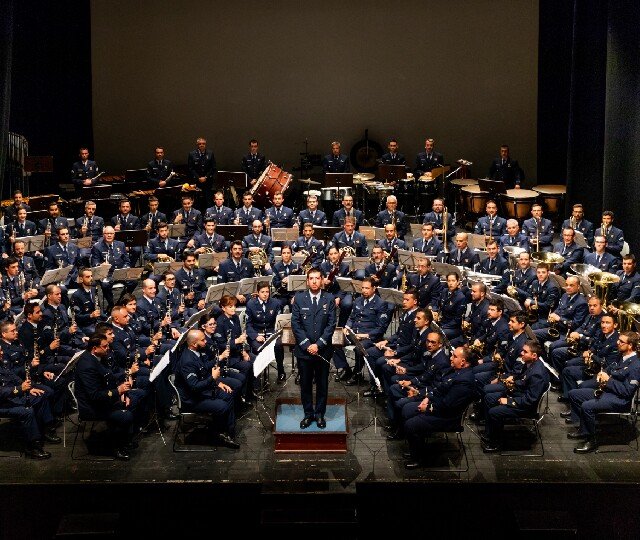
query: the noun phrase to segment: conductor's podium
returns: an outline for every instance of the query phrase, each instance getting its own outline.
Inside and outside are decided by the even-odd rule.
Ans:
[[[315,422],[305,429],[300,429],[299,423],[304,417],[303,407],[299,398],[277,398],[276,403],[276,417],[274,429],[275,453],[293,452],[298,453],[346,453],[348,429],[346,400],[338,398],[328,398],[325,418],[327,426],[323,429],[318,428]]]

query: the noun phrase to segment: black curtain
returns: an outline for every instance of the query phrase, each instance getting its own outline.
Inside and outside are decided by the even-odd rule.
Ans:
[[[13,1],[7,1],[5,2],[0,2],[0,193],[3,192],[7,154],[10,112],[11,86],[12,47],[13,41]]]
[[[565,174],[567,182],[566,213],[576,201],[584,204],[587,218],[599,226],[601,213],[606,208],[616,213],[615,221],[624,231],[632,252],[640,247],[640,232],[637,226],[639,209],[637,176],[640,164],[640,97],[640,4],[621,0],[575,0],[568,2],[540,0],[540,25],[538,138],[539,183],[560,183]]]

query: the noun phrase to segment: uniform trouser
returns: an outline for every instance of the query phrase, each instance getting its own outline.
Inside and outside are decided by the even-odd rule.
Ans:
[[[219,432],[227,432],[231,437],[235,436],[235,422],[234,399],[233,393],[228,393],[220,391],[216,393],[216,397],[202,400],[192,408],[194,412],[211,415],[212,421],[212,428]]]
[[[584,363],[580,357],[580,363],[568,364],[562,371],[561,375],[562,393],[565,398],[569,398],[569,391],[579,388],[597,388],[597,383],[594,376],[586,376]],[[568,362],[573,362],[573,359]]]
[[[103,280],[99,281],[100,286],[102,290],[103,296],[107,303],[108,308],[114,306],[113,287],[113,283],[111,279],[107,281]],[[132,294],[136,287],[138,282],[133,280],[129,280],[124,282],[125,289],[127,293]]]
[[[241,357],[230,357],[228,360],[228,367],[238,370],[245,378],[244,385],[244,392],[247,397],[251,395],[254,389],[255,379],[253,375],[253,360],[246,361]]]
[[[387,394],[387,415],[392,425],[399,429],[402,423],[402,413],[404,406],[417,400],[421,400],[423,398],[417,396],[412,398],[407,397],[406,391],[398,384],[394,384],[389,387]]]
[[[569,391],[569,395],[571,410],[571,417],[574,422],[580,421],[579,432],[592,438],[595,434],[596,425],[595,425],[597,413],[604,412],[628,412],[630,404],[629,401],[621,398],[613,393],[605,391],[600,398],[595,398],[593,389],[583,387]]]
[[[426,439],[430,433],[451,429],[454,420],[450,418],[442,418],[432,415],[428,410],[424,413],[416,411],[419,403],[406,404],[403,410],[403,419],[407,411],[407,416],[404,425],[404,430],[409,446],[411,455],[413,459],[419,459],[425,451]]]
[[[331,352],[331,348],[319,349],[319,353],[323,358],[316,356],[302,356],[297,358],[297,362],[300,375],[300,383],[301,399],[304,411],[305,418],[312,418],[315,416],[325,416],[328,393],[328,380],[330,367],[329,363],[325,360]],[[313,385],[314,377],[316,384],[316,393],[315,408],[313,404]]]
[[[486,413],[485,436],[492,441],[496,441],[502,436],[504,425],[508,420],[515,418],[523,417],[528,415],[531,411],[525,411],[506,405],[499,405],[499,399],[506,396],[504,392],[494,392],[486,394],[484,400]]]
[[[29,445],[42,438],[46,426],[53,422],[53,416],[51,412],[49,397],[45,394],[38,396],[26,395],[24,405],[4,408],[0,408],[0,415],[18,420],[21,424],[26,439]]]

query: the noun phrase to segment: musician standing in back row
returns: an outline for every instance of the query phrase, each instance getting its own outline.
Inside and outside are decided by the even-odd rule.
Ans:
[[[338,173],[348,173],[350,169],[349,157],[345,154],[341,154],[341,143],[337,141],[333,141],[331,144],[331,154],[325,155],[322,161],[323,172]]]
[[[415,172],[414,170],[415,178],[419,178],[426,173],[437,167],[444,165],[444,159],[442,154],[434,151],[434,138],[427,138],[425,141],[425,151],[417,154]]]
[[[241,170],[246,173],[250,184],[254,184],[257,179],[267,167],[267,160],[265,156],[259,153],[259,143],[256,139],[252,139],[249,144],[249,154],[242,156]]]
[[[167,180],[173,172],[173,166],[172,162],[164,157],[164,148],[159,146],[155,148],[155,158],[148,163],[147,168],[147,178],[157,187],[161,188],[167,186]]]
[[[489,178],[496,180],[500,180],[504,182],[507,189],[520,188],[521,184],[525,177],[524,172],[520,167],[517,161],[510,158],[508,145],[502,145],[500,148],[500,157],[493,160],[489,170]]]
[[[81,147],[79,150],[79,154],[80,160],[72,164],[71,175],[72,181],[76,189],[76,193],[79,194],[82,187],[95,185],[98,182],[96,177],[99,173],[98,167],[95,161],[89,160],[89,150],[85,147]]]
[[[188,168],[191,178],[195,181],[197,186],[203,190],[204,194],[204,201],[211,201],[211,196],[213,184],[217,171],[215,157],[213,151],[207,148],[207,142],[205,138],[200,137],[196,140],[197,148],[189,153],[188,158]]]

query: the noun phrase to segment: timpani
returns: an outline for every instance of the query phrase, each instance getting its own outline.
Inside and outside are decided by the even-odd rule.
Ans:
[[[566,185],[538,185],[531,188],[539,194],[538,197],[540,204],[542,204],[544,211],[550,214],[558,215],[564,212],[564,203],[563,203],[566,193]]]
[[[532,207],[536,202],[538,195],[536,191],[525,189],[509,189],[504,193],[500,194],[500,199],[505,217],[522,221],[530,217]]]
[[[463,202],[463,207],[468,219],[472,219],[485,213],[486,204],[490,198],[489,192],[480,190],[479,185],[466,185],[468,186],[461,187],[460,190]]]

